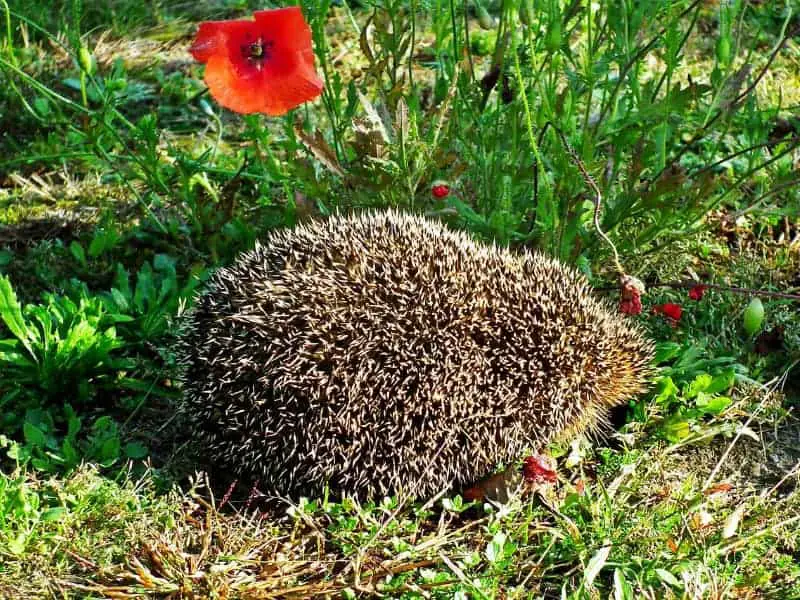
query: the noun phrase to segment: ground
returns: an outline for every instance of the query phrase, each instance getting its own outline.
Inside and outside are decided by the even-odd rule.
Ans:
[[[795,415],[800,397],[800,177],[800,52],[797,17],[788,6],[690,1],[618,7],[611,3],[503,1],[457,5],[439,0],[373,4],[305,2],[319,71],[327,83],[322,97],[280,118],[237,115],[220,108],[204,89],[203,68],[187,53],[199,21],[246,17],[258,5],[232,1],[181,3],[65,3],[0,1],[4,33],[0,57],[0,598],[257,598],[362,597],[445,598],[800,598],[800,426]],[[545,449],[556,465],[557,480],[508,489],[508,502],[464,501],[464,490],[447,490],[433,499],[264,499],[254,482],[234,481],[204,462],[175,410],[181,394],[173,346],[182,314],[214,268],[228,263],[267,230],[331,212],[378,206],[422,212],[499,244],[538,249],[577,266],[615,308],[618,288],[612,251],[597,229],[607,232],[624,268],[647,284],[639,321],[660,348],[651,390],[614,413],[608,436]],[[694,301],[686,292],[699,281],[718,285]],[[683,307],[677,322],[662,314],[665,302]],[[596,181],[601,194],[597,224],[592,185],[581,169]],[[482,29],[486,9],[494,28]]]

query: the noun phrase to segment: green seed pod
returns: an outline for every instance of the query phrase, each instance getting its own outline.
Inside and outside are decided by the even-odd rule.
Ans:
[[[480,4],[476,4],[476,11],[479,23],[481,28],[485,30],[492,30],[495,26],[495,22],[493,18],[484,7]]]
[[[94,74],[96,67],[96,63],[94,58],[90,51],[84,46],[82,46],[79,51],[79,55],[78,57],[80,66],[84,71],[90,75]]]
[[[561,20],[557,16],[550,25],[546,39],[546,49],[551,53],[555,53],[561,48],[562,37]]]
[[[521,0],[519,8],[519,19],[522,24],[529,26],[533,19],[533,11],[532,0]]]
[[[730,63],[731,51],[730,39],[728,35],[723,35],[717,40],[716,51],[716,56],[720,65],[726,66]]]
[[[759,297],[754,297],[744,311],[743,320],[744,331],[750,336],[751,336],[760,330],[763,322],[765,311],[762,302]]]

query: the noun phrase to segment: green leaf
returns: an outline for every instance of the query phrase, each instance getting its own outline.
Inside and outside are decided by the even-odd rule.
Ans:
[[[120,454],[120,441],[118,437],[113,437],[105,440],[100,447],[99,457],[100,461],[103,466],[109,466],[119,458]]]
[[[613,600],[633,600],[633,591],[631,586],[627,581],[622,570],[618,568],[615,568],[613,579],[614,583],[614,591]]]
[[[709,394],[718,394],[727,391],[732,388],[735,382],[735,369],[728,369],[723,372],[715,376],[712,381],[706,389],[705,392]]]
[[[680,354],[682,349],[681,345],[675,342],[662,342],[657,344],[656,353],[654,359],[654,364],[660,364],[670,360]]]
[[[18,556],[24,553],[27,540],[27,536],[25,532],[23,532],[9,542],[7,547],[10,553],[14,555]]]
[[[12,262],[14,255],[11,251],[5,250],[0,250],[0,267],[6,266]]]
[[[701,392],[697,397],[695,402],[697,407],[706,413],[715,415],[724,411],[732,402],[731,398],[726,396],[714,396]]]
[[[146,312],[146,305],[148,305],[155,294],[152,278],[152,270],[147,262],[138,273],[136,286],[133,299],[134,305],[140,313]]]
[[[672,416],[664,422],[662,429],[665,436],[669,441],[675,443],[687,437],[691,432],[689,423],[681,415],[677,414]]]
[[[36,357],[30,342],[33,337],[29,328],[23,317],[21,308],[18,301],[15,293],[8,278],[4,276],[0,276],[0,317],[14,336],[22,343],[36,361]]]
[[[501,531],[498,531],[487,545],[485,551],[486,557],[490,563],[495,564],[503,558],[503,550],[506,544],[506,534]]]
[[[124,311],[129,310],[129,306],[128,301],[125,295],[119,290],[115,288],[110,289],[110,294],[116,306],[117,310]]]
[[[140,443],[136,442],[130,442],[125,445],[124,449],[124,453],[126,457],[133,459],[140,459],[145,457],[148,453],[147,447]]]
[[[42,430],[31,423],[26,421],[23,426],[23,432],[25,440],[30,444],[37,447],[44,447],[46,443],[46,437]]]
[[[170,273],[175,273],[175,267],[176,259],[168,254],[156,254],[153,260],[153,265],[156,271],[160,271]]]
[[[81,428],[81,419],[73,412],[68,419],[68,425],[67,438],[74,439],[77,434]]]
[[[66,467],[69,469],[77,466],[80,461],[80,458],[70,439],[66,438],[62,441],[61,450],[62,457]]]
[[[688,399],[694,398],[700,393],[706,390],[711,384],[713,380],[712,375],[705,373],[701,373],[695,377],[686,390],[685,394]]]
[[[655,400],[656,404],[665,405],[671,400],[676,397],[678,390],[671,377],[661,377],[658,382],[658,392]]]
[[[75,259],[81,266],[86,266],[87,262],[85,252],[81,244],[76,241],[72,241],[69,246],[69,250],[71,254]]]
[[[665,569],[657,568],[655,571],[661,580],[670,585],[676,587],[680,587],[681,585],[680,581],[671,573]]]
[[[613,546],[609,543],[599,549],[590,560],[586,567],[584,574],[584,589],[590,589],[593,585],[594,581],[606,563],[612,547]]]
[[[41,513],[40,518],[43,521],[55,521],[60,519],[64,517],[67,513],[66,508],[62,507],[56,507],[45,510]]]

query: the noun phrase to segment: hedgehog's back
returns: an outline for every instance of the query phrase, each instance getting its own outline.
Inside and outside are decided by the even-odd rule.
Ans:
[[[336,217],[289,231],[277,232],[231,267],[218,272],[192,315],[184,339],[185,407],[215,460],[282,493],[317,493],[326,481],[336,490],[371,495],[407,490],[424,496],[452,484],[467,484],[491,471],[497,463],[513,461],[528,447],[539,447],[563,430],[590,427],[595,414],[639,391],[651,350],[639,333],[592,298],[584,281],[576,273],[538,255],[520,255],[472,242],[467,236],[421,218],[386,212],[354,217]]]

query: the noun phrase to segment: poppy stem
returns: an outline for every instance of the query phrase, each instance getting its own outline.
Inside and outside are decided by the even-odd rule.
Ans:
[[[600,214],[602,206],[602,194],[597,184],[574,149],[569,143],[562,131],[556,126],[551,124],[558,135],[564,147],[576,166],[580,172],[586,184],[591,188],[595,195],[593,200],[594,206],[593,222],[595,229],[600,237],[604,240],[611,249],[613,253],[613,261],[616,269],[620,276],[626,276],[625,271],[621,264],[618,252],[614,244],[601,227],[600,220]]]

